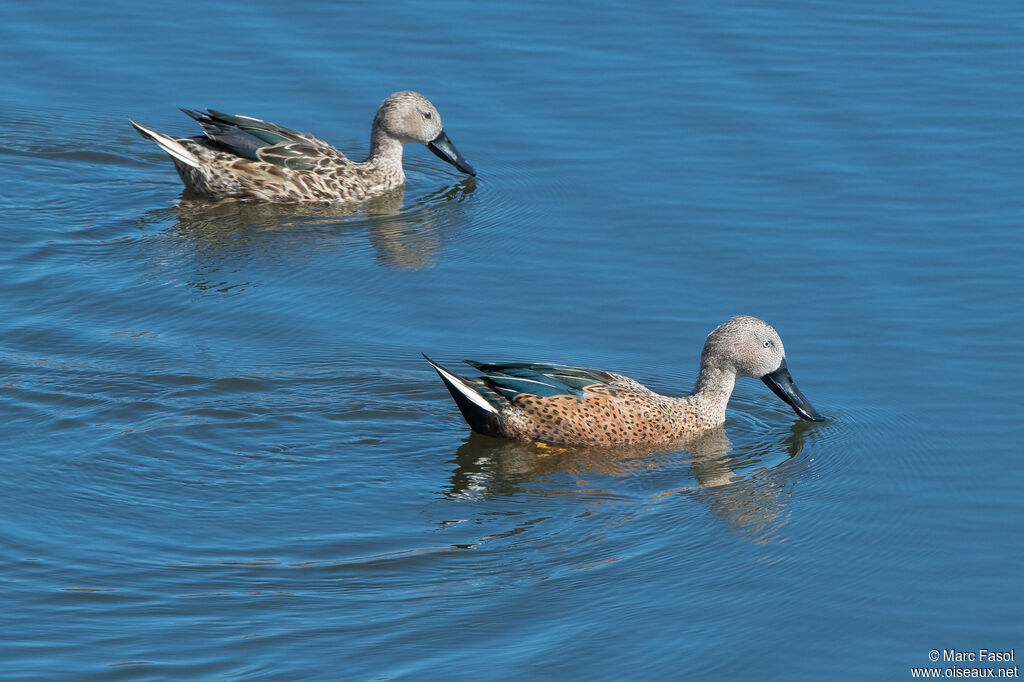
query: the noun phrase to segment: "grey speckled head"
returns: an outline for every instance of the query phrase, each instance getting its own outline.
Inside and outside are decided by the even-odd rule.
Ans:
[[[799,416],[810,421],[820,421],[824,419],[811,405],[794,383],[786,364],[785,351],[780,337],[773,327],[758,318],[747,316],[736,316],[715,328],[708,336],[702,352],[701,365],[702,373],[761,379],[772,391],[792,407]]]
[[[401,91],[391,95],[382,103],[376,113],[373,124],[375,128],[380,128],[392,137],[404,143],[417,142],[425,145],[437,137],[443,130],[443,126],[440,115],[434,105],[421,94],[411,91]]]
[[[462,171],[475,176],[474,170],[462,157],[451,142],[444,130],[440,115],[432,103],[421,94],[411,91],[401,91],[391,95],[382,103],[375,115],[373,125],[374,135],[379,131],[404,144],[412,142],[423,144],[436,155]]]
[[[708,336],[702,352],[702,363],[727,371],[732,370],[737,377],[759,378],[778,369],[785,358],[785,351],[778,333],[768,324],[758,318],[747,316],[735,316],[717,327]]]

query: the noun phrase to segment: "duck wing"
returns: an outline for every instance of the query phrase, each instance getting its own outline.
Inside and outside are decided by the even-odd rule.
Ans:
[[[329,158],[338,163],[348,162],[347,158],[331,145],[312,136],[263,120],[241,115],[231,115],[209,109],[205,112],[183,109],[182,111],[197,121],[203,127],[206,137],[236,156],[253,161],[267,162],[293,170],[315,170],[322,159]]]
[[[508,400],[523,393],[546,397],[566,395],[582,398],[589,388],[601,387],[603,393],[612,393],[616,383],[620,382],[623,377],[604,371],[552,363],[479,363],[471,361],[464,361],[485,375],[480,379]]]

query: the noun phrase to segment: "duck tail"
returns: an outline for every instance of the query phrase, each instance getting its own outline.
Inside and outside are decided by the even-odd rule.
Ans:
[[[448,389],[467,422],[473,430],[486,435],[501,436],[501,412],[499,408],[509,401],[482,382],[478,383],[460,376],[443,367],[424,354],[423,356],[438,374]]]
[[[130,119],[128,119],[131,124],[136,130],[142,136],[153,141],[172,157],[189,166],[196,168],[200,168],[200,160],[191,152],[175,139],[147,128]]]

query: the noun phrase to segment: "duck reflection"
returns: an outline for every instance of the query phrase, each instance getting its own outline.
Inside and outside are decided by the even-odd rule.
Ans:
[[[371,212],[367,217],[370,227],[370,238],[376,252],[378,263],[384,267],[411,270],[437,266],[443,238],[448,231],[446,226],[463,222],[460,211],[446,213],[444,221],[435,214],[438,206],[463,203],[476,187],[476,178],[470,175],[455,185],[445,188],[412,203],[405,211],[401,211],[401,202],[394,210]]]
[[[775,443],[763,442],[749,449],[746,457],[755,462],[772,461],[772,452],[786,452],[786,459],[772,466],[753,467],[746,475],[738,477],[730,470],[728,453],[724,452],[716,459],[695,453],[692,463],[693,471],[700,488],[692,493],[745,540],[762,544],[766,544],[781,540],[780,532],[789,521],[788,503],[795,481],[809,474],[807,458],[795,458],[803,448],[808,428],[807,423],[797,422],[792,425],[788,434]]]
[[[173,219],[174,223],[164,234],[186,240],[194,254],[212,256],[211,264],[218,270],[228,260],[234,265],[259,257],[307,257],[318,252],[317,245],[327,240],[368,237],[376,255],[376,262],[384,267],[398,269],[418,269],[435,266],[439,261],[442,244],[451,227],[465,222],[458,205],[475,191],[476,178],[468,177],[457,183],[406,203],[406,190],[400,188],[357,204],[325,203],[274,204],[228,200],[215,201],[199,197],[186,190],[175,208],[151,212],[140,221],[144,226]],[[270,250],[264,234],[269,230],[284,235],[286,239],[275,239]]]
[[[445,494],[451,498],[491,494],[522,492],[521,484],[560,472],[582,477],[589,473],[619,478],[631,475],[644,475],[651,470],[677,464],[687,454],[694,484],[655,493],[658,498],[682,493],[696,497],[729,526],[749,541],[772,542],[788,518],[788,503],[793,481],[805,474],[807,462],[794,458],[802,451],[808,428],[806,424],[795,422],[785,436],[775,441],[763,441],[737,452],[723,427],[713,429],[685,442],[667,444],[604,448],[571,447],[508,441],[472,433],[455,455],[456,467]],[[784,452],[784,460],[773,466],[756,466],[760,462],[774,462]]]

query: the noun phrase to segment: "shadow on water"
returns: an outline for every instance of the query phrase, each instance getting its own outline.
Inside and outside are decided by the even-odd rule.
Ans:
[[[524,484],[561,472],[578,477],[596,474],[622,480],[636,476],[651,476],[656,470],[677,467],[688,455],[691,484],[652,490],[651,497],[660,498],[683,494],[698,500],[744,539],[761,543],[773,541],[776,532],[789,520],[787,506],[794,481],[806,474],[807,461],[796,456],[803,450],[809,427],[805,422],[794,422],[785,436],[766,437],[737,449],[723,426],[704,433],[693,439],[669,445],[639,445],[610,448],[592,448],[506,441],[473,433],[455,454],[456,469],[444,494],[450,499],[496,494],[517,494],[525,491]]]
[[[192,256],[202,258],[213,272],[219,271],[227,260],[236,265],[261,257],[286,257],[309,258],[340,243],[357,252],[372,250],[375,262],[385,268],[411,270],[433,267],[440,261],[442,247],[451,230],[467,222],[460,206],[476,190],[476,178],[468,177],[455,184],[406,202],[406,191],[402,188],[354,205],[335,203],[272,204],[230,200],[213,201],[197,196],[186,189],[178,206],[149,212],[138,220],[143,227],[174,222],[161,233],[176,243],[187,244]],[[194,282],[215,281],[200,272]],[[273,237],[272,249],[267,234]]]

